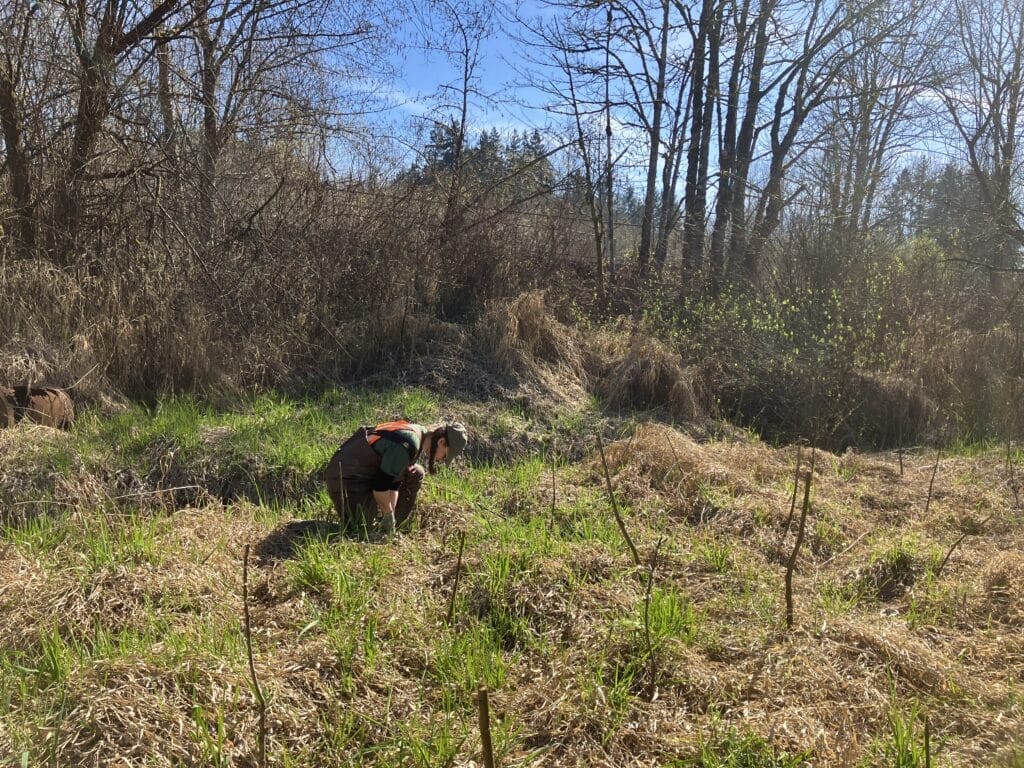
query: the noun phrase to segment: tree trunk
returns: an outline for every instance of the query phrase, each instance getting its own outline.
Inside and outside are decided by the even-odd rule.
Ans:
[[[739,120],[740,91],[744,60],[750,31],[747,26],[750,8],[750,0],[742,0],[735,21],[736,34],[726,102],[726,109],[719,150],[719,187],[715,209],[715,218],[710,247],[710,291],[713,296],[718,296],[723,288],[726,272],[726,248],[732,227],[731,217],[735,192],[739,183],[737,169],[737,132]]]
[[[606,124],[605,132],[607,165],[605,175],[605,192],[607,207],[606,225],[608,244],[607,251],[610,283],[615,283],[614,196],[612,141],[613,135],[612,130],[610,88],[610,52],[613,17],[611,4],[609,4],[606,17],[605,74],[605,102]]]
[[[578,147],[584,167],[585,197],[591,221],[595,246],[597,290],[599,298],[604,298],[604,236],[601,212],[596,202],[595,187],[592,164],[581,119],[574,81],[572,75],[572,68],[566,55],[564,65],[569,81],[570,94],[575,122],[577,142]]]
[[[210,34],[208,16],[204,15],[197,23],[197,34],[202,54],[201,93],[203,112],[203,130],[201,147],[199,187],[199,216],[198,229],[202,246],[207,248],[212,244],[217,230],[215,206],[217,163],[221,148],[218,110],[216,100],[217,89],[220,77],[221,62],[216,52],[216,42]]]
[[[81,224],[82,208],[81,196],[85,177],[102,124],[109,112],[110,68],[112,60],[103,40],[107,32],[98,40],[93,54],[83,61],[83,67],[80,77],[79,100],[74,123],[72,143],[67,165],[58,192],[56,217],[58,228],[57,239],[60,246],[58,262],[66,266],[74,261],[74,250]]]
[[[33,254],[36,241],[36,225],[30,172],[22,138],[22,116],[18,103],[14,78],[11,66],[0,63],[0,117],[7,156],[7,164],[10,175],[10,191],[14,204],[14,228],[13,234],[16,253],[21,258],[29,258]]]
[[[90,52],[85,44],[87,25],[84,2],[78,5],[77,14],[72,20],[72,35],[76,44],[81,68],[79,74],[79,97],[73,127],[71,150],[58,188],[55,216],[58,228],[57,239],[60,246],[58,261],[66,265],[72,262],[81,224],[82,210],[82,189],[94,149],[111,106],[111,86],[118,56],[133,48],[154,31],[176,8],[179,0],[163,0],[128,30],[124,30],[125,19],[135,6],[127,0],[108,0],[103,5],[103,15],[99,23],[95,42]]]
[[[779,0],[762,0],[757,18],[755,39],[747,89],[747,100],[738,138],[734,169],[734,181],[728,216],[731,225],[728,262],[735,267],[742,266],[747,249],[746,203],[750,169],[753,162],[758,133],[757,121],[762,97],[762,79],[769,42],[768,24]]]
[[[687,161],[687,171],[684,192],[684,206],[682,273],[684,291],[691,292],[696,285],[697,277],[702,270],[702,260],[705,236],[706,202],[712,121],[719,74],[718,27],[720,20],[716,18],[715,0],[703,0],[698,33],[694,41],[693,71],[691,79],[691,125]],[[705,65],[707,65],[707,76],[705,80]]]
[[[656,63],[658,68],[649,136],[650,143],[644,204],[642,217],[638,261],[639,272],[641,279],[647,277],[650,267],[654,222],[654,211],[656,199],[658,171],[658,160],[661,143],[662,120],[667,69],[670,5],[669,0],[662,0],[663,17],[662,22],[659,57]]]

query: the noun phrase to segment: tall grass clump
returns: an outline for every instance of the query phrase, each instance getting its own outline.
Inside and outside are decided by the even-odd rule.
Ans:
[[[713,410],[701,373],[696,367],[686,365],[678,352],[665,343],[643,331],[635,330],[629,333],[604,331],[592,337],[587,349],[587,370],[591,388],[611,408],[625,411],[634,409],[661,411],[671,420],[681,422],[695,422],[707,417]]]

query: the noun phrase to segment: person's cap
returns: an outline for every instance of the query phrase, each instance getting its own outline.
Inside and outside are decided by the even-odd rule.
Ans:
[[[446,424],[445,435],[448,449],[446,461],[451,461],[463,452],[468,442],[468,436],[465,426],[460,422],[453,422]]]

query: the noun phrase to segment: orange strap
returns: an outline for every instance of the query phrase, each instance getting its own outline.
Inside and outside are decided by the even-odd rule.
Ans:
[[[374,429],[374,433],[385,432],[393,432],[410,429],[411,422],[404,420],[399,420],[378,424]],[[373,445],[381,438],[381,434],[372,434],[367,437],[368,444]]]

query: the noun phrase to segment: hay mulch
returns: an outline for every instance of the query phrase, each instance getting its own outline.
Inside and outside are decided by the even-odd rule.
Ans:
[[[36,515],[56,508],[67,509],[94,509],[110,502],[111,495],[116,493],[97,471],[97,467],[77,451],[73,435],[67,432],[22,421],[16,427],[0,430],[0,525],[31,519]]]
[[[806,537],[795,577],[798,632],[776,632],[761,652],[739,651],[734,680],[731,710],[761,733],[770,733],[795,746],[811,744],[822,765],[852,765],[866,746],[863,734],[884,732],[895,700],[922,702],[944,746],[942,759],[951,765],[996,765],[996,752],[1018,748],[1024,737],[1024,707],[1021,703],[1024,590],[1024,516],[1013,489],[1014,474],[997,453],[975,458],[935,456],[935,452],[903,457],[903,473],[897,455],[834,454],[817,450]],[[778,616],[782,613],[782,579],[795,539],[801,496],[789,525],[797,447],[775,449],[748,437],[703,444],[662,424],[641,424],[634,435],[605,447],[616,489],[656,522],[654,527],[681,538],[683,550],[711,537],[731,543],[731,562],[745,564],[750,578],[776,592]],[[674,573],[697,603],[705,601],[722,615],[721,593],[728,583],[726,574],[712,578],[706,591],[692,574]],[[844,586],[860,596],[848,610],[832,616],[808,596]],[[866,573],[900,567],[905,581],[883,591],[866,589]],[[594,457],[586,469],[589,483],[603,485],[600,459]],[[742,637],[750,619],[736,615],[735,633]],[[802,471],[808,470],[812,451],[801,449]],[[652,531],[639,530],[640,536],[650,549]],[[680,530],[675,520],[685,520],[692,527]],[[891,562],[897,549],[904,559]]]

